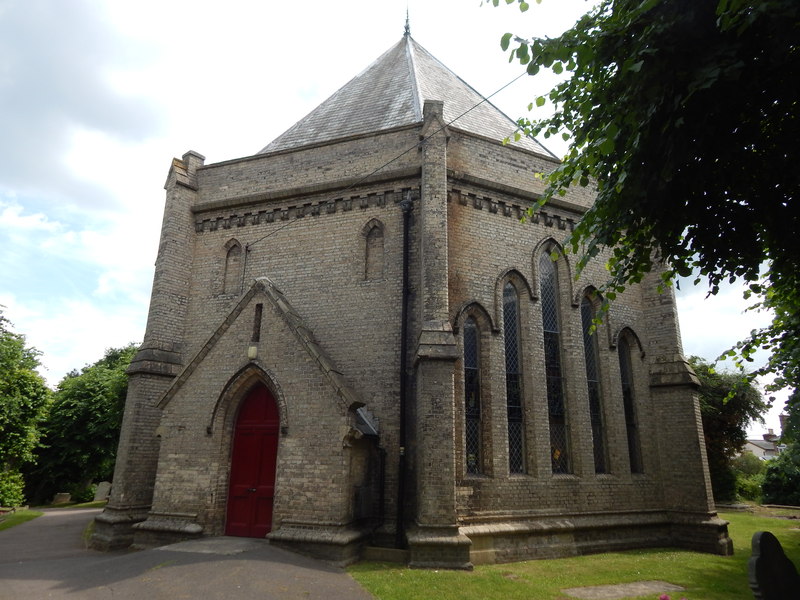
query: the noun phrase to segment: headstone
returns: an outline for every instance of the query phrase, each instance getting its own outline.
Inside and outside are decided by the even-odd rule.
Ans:
[[[750,586],[756,600],[797,600],[800,588],[800,577],[795,566],[786,556],[780,543],[776,537],[769,532],[756,532],[752,539],[752,554],[748,564],[748,571]]]
[[[56,505],[59,504],[65,504],[70,502],[71,498],[71,493],[56,493],[53,499],[52,504]]]
[[[111,486],[111,482],[104,481],[97,484],[95,493],[94,497],[94,501],[100,501],[107,500],[110,494]]]

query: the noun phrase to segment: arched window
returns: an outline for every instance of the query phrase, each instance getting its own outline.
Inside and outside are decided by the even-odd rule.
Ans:
[[[619,358],[623,400],[628,444],[631,473],[643,473],[643,467],[640,446],[637,413],[635,405],[635,401],[631,355],[631,349],[626,336],[622,335],[618,341],[617,349]]]
[[[365,280],[379,279],[383,278],[384,262],[384,237],[383,228],[376,223],[371,226],[366,235],[365,268]]]
[[[465,411],[465,460],[467,474],[477,474],[481,472],[481,397],[479,331],[476,322],[471,316],[464,321],[463,329],[464,375]]]
[[[600,384],[599,357],[597,338],[592,332],[593,321],[595,317],[594,307],[589,297],[584,296],[581,305],[581,315],[586,374],[587,383],[595,469],[596,473],[608,473],[606,446],[606,439],[603,418],[602,393]]]
[[[548,253],[543,252],[539,261],[541,306],[543,323],[543,335],[550,436],[552,473],[571,473],[569,450],[569,437],[561,362],[561,348],[558,301],[559,295],[557,266]]]
[[[506,395],[508,430],[509,469],[511,473],[525,473],[522,398],[522,375],[520,345],[519,302],[517,290],[511,282],[506,282],[503,291],[503,313],[506,380]]]
[[[226,256],[224,279],[224,294],[235,294],[241,291],[242,250],[241,246],[238,242],[234,241],[229,244]]]

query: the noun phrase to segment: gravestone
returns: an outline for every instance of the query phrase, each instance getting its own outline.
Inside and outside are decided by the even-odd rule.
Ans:
[[[796,600],[800,591],[800,577],[795,566],[786,556],[780,543],[776,537],[769,532],[756,532],[752,539],[752,554],[748,564],[748,571],[750,586],[756,600]]]
[[[98,482],[94,496],[94,501],[100,501],[107,500],[110,494],[111,487],[111,483],[106,481]]]
[[[71,498],[71,493],[56,493],[51,503],[55,505],[60,504],[65,504],[70,502]]]

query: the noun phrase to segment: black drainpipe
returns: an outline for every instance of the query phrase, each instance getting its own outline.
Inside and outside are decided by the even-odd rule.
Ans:
[[[409,241],[410,219],[412,208],[411,193],[409,189],[405,198],[400,204],[403,215],[403,261],[401,334],[400,363],[399,434],[398,490],[397,499],[397,511],[395,548],[405,548],[404,523],[405,490],[407,469],[406,464],[406,412],[408,382],[407,367],[408,345],[408,319],[410,295],[409,288]]]

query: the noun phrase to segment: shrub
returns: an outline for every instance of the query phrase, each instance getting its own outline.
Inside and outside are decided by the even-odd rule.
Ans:
[[[736,490],[737,498],[754,502],[760,502],[762,497],[762,489],[764,478],[763,474],[749,475],[737,474],[736,485]]]
[[[792,444],[776,458],[770,461],[767,465],[762,488],[764,503],[800,506],[800,445]]]
[[[761,460],[751,452],[745,452],[740,455],[735,457],[731,461],[731,465],[737,475],[741,474],[748,475],[755,475],[763,473],[766,467],[765,461]]]
[[[760,502],[762,494],[763,475],[766,468],[766,463],[751,453],[746,452],[741,455],[733,458],[731,461],[732,470],[735,476],[735,481],[736,495],[738,499]]]
[[[76,484],[69,489],[71,496],[71,502],[80,503],[89,502],[93,500],[97,485],[92,484],[88,485]]]
[[[24,500],[23,490],[24,486],[24,480],[22,475],[18,471],[4,470],[0,472],[0,506],[9,507],[14,507],[21,506]]]

